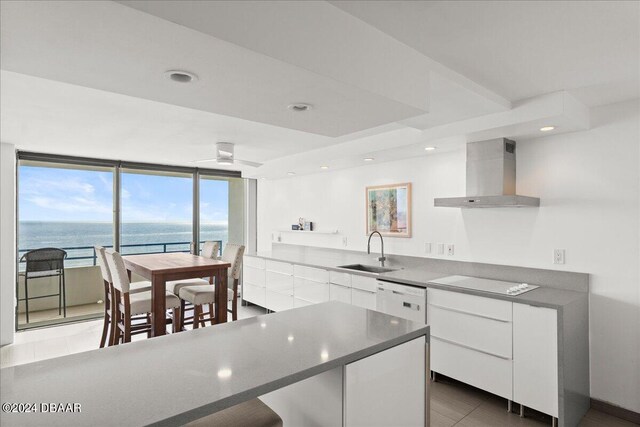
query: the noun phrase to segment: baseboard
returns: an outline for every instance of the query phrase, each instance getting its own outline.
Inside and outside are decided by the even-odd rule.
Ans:
[[[602,401],[597,399],[591,398],[591,408],[595,409],[602,412],[631,422],[640,425],[640,413],[632,411],[610,403]]]

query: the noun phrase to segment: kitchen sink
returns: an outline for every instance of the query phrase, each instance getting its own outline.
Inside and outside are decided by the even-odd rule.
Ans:
[[[397,269],[383,267],[366,265],[360,264],[354,264],[350,265],[337,266],[340,268],[377,274],[394,271]]]

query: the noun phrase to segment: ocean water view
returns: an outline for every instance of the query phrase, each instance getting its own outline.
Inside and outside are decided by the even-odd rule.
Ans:
[[[21,256],[28,249],[34,249],[46,247],[55,247],[67,250],[68,258],[87,257],[86,259],[71,259],[66,262],[67,266],[93,265],[93,252],[92,247],[96,245],[107,246],[113,246],[113,224],[109,222],[82,222],[20,221],[19,225],[18,244]],[[184,222],[126,222],[121,225],[121,242],[123,254],[146,253],[169,251],[189,251],[189,243],[192,239],[192,224]],[[228,239],[228,225],[219,223],[205,223],[200,225],[200,240],[220,240],[225,244]],[[83,247],[86,249],[65,249]]]

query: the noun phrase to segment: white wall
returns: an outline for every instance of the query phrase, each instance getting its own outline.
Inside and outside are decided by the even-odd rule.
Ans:
[[[348,249],[366,250],[364,192],[365,186],[401,182],[413,182],[413,238],[387,238],[384,245],[389,253],[424,256],[424,242],[455,243],[455,255],[451,259],[591,273],[590,325],[591,331],[591,396],[640,412],[640,172],[640,114],[637,101],[597,108],[592,113],[592,130],[551,136],[518,143],[517,185],[519,194],[541,197],[541,207],[521,209],[481,209],[467,210],[433,207],[433,197],[465,196],[465,155],[463,150],[409,160],[369,165],[357,168],[258,183],[258,248],[267,251],[271,245],[271,236],[280,234],[283,242],[342,248],[343,238],[347,237]],[[339,236],[279,233],[273,231],[289,228],[301,216],[316,222],[318,229],[339,229]],[[566,249],[566,265],[552,265],[553,248]]]
[[[14,320],[15,276],[15,246],[16,242],[15,235],[15,158],[15,146],[0,142],[0,346],[13,342],[15,325]]]

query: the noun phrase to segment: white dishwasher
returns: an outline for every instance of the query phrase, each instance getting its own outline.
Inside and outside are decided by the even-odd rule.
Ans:
[[[385,313],[417,322],[426,323],[426,288],[415,287],[377,279],[376,310]]]

